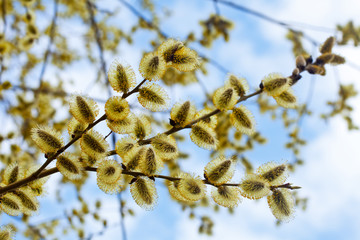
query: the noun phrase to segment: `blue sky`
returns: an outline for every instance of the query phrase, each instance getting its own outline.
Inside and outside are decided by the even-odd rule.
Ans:
[[[214,235],[210,237],[197,234],[200,221],[188,219],[189,210],[183,212],[179,205],[170,200],[166,189],[161,182],[157,181],[159,199],[158,204],[153,211],[146,211],[138,207],[131,198],[129,191],[125,191],[122,196],[135,211],[137,217],[125,217],[125,224],[129,240],[142,239],[284,239],[360,239],[360,219],[357,213],[360,212],[360,194],[356,185],[360,181],[359,166],[360,151],[357,146],[360,141],[360,132],[348,132],[343,120],[336,118],[327,124],[316,116],[305,118],[301,135],[309,141],[303,151],[302,156],[307,164],[289,176],[289,181],[302,187],[298,195],[309,198],[308,208],[305,212],[300,209],[296,209],[296,216],[290,222],[277,227],[265,199],[253,202],[245,198],[232,216],[222,206],[217,214],[205,209],[196,209],[196,214],[209,214],[215,222]],[[235,22],[229,44],[218,39],[210,51],[195,44],[191,46],[205,53],[226,67],[233,73],[243,75],[248,81],[253,91],[263,77],[272,72],[279,72],[285,75],[290,74],[294,66],[294,58],[291,52],[291,45],[285,38],[286,30],[278,26],[219,4],[221,14]],[[360,2],[353,0],[338,1],[334,0],[312,1],[308,0],[280,1],[235,1],[239,3],[280,20],[305,23],[332,28],[338,23],[344,24],[352,18],[355,24],[360,25]],[[161,27],[169,36],[180,39],[184,39],[189,30],[195,30],[198,37],[201,29],[197,24],[199,20],[205,20],[214,10],[212,1],[195,0],[193,1],[155,1],[156,7],[160,9],[166,7],[174,13]],[[246,154],[257,166],[269,161],[292,161],[292,153],[283,149],[287,136],[280,122],[272,121],[268,115],[260,115],[255,104],[250,101],[246,104],[253,112],[257,122],[257,127],[269,141],[265,146],[256,147],[255,150]],[[337,86],[333,68],[328,68],[328,76],[314,79],[305,73],[302,80],[294,87],[301,103],[306,100],[309,84],[314,84],[314,95],[311,105],[314,112],[326,109],[324,100],[333,99],[337,92]],[[82,191],[82,196],[89,196],[89,201],[94,202],[99,198],[105,200],[102,215],[109,218],[109,226],[120,221],[118,212],[119,206],[116,196],[106,195],[96,188],[95,174]],[[149,44],[144,46],[145,39],[155,36],[147,32],[138,34],[133,47],[124,42],[119,46],[122,57],[137,69],[144,48],[150,50]],[[49,180],[49,194],[41,201],[42,205],[39,214],[33,218],[34,223],[62,214],[61,208],[55,200],[55,191],[50,188],[60,179],[58,174]],[[197,148],[191,141],[179,144],[180,149],[194,149],[192,157],[184,162],[184,169],[200,174],[209,159],[207,151]],[[95,71],[87,68],[87,63],[79,62],[64,72],[63,77],[76,80],[93,79]],[[226,74],[209,65],[209,75],[200,77],[210,92],[223,84]],[[182,87],[176,87],[172,102],[189,98],[198,103],[202,100],[200,86],[192,85],[184,91]],[[345,65],[336,67],[342,83],[354,82],[359,87],[359,71]],[[334,51],[360,66],[360,50],[349,47],[336,47]],[[136,18],[127,9],[122,8],[118,21],[120,27],[128,27]],[[67,197],[68,210],[78,203],[72,198],[76,195],[70,186],[62,191],[62,195]],[[103,236],[93,239],[120,239],[120,227],[110,228]],[[322,42],[328,37],[329,33],[308,30],[307,33]],[[355,103],[360,102],[358,98],[353,101],[355,122],[360,125],[360,109]],[[74,31],[80,35],[82,30],[79,24],[74,24],[67,31]],[[104,93],[97,89],[91,89],[90,96],[102,97]],[[243,174],[243,169],[239,167],[234,180],[239,180]],[[82,92],[83,81],[78,81],[74,90]],[[96,232],[99,228],[90,221],[88,230]],[[2,216],[2,223],[14,220]],[[107,132],[103,125],[96,128],[100,131]],[[108,65],[114,56],[106,56]],[[78,43],[75,36],[72,44],[76,47]],[[128,1],[136,6],[137,1]],[[24,239],[19,234],[16,239]],[[76,239],[72,236],[64,239]],[[51,70],[46,73],[51,75]],[[73,87],[68,91],[74,91]]]

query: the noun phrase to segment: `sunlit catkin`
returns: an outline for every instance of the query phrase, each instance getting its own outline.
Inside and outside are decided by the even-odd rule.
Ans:
[[[288,176],[288,172],[287,165],[285,164],[280,164],[280,165],[273,162],[269,162],[262,165],[257,169],[257,173],[262,179],[266,180],[269,184],[274,185],[278,185],[283,184],[286,180]]]
[[[130,137],[126,137],[119,139],[116,144],[115,149],[117,154],[122,158],[124,158],[124,156],[128,154],[132,151],[133,151],[139,146],[136,140]]]
[[[206,187],[200,177],[194,177],[189,174],[183,173],[178,176],[182,179],[180,181],[179,179],[178,189],[180,193],[183,197],[189,201],[197,201],[201,199],[205,196],[206,191]]]
[[[286,90],[290,88],[291,80],[291,79],[283,77],[281,74],[276,73],[272,73],[268,75],[262,80],[263,91],[264,90],[268,95],[272,96],[276,96],[279,95]]]
[[[335,43],[335,39],[332,35],[331,37],[327,38],[325,42],[320,46],[320,51],[322,54],[327,53],[331,53],[333,47]]]
[[[213,102],[216,107],[221,110],[229,110],[233,108],[236,104],[239,97],[235,90],[231,87],[222,87],[218,89],[217,89],[214,94],[213,97]]]
[[[31,136],[33,140],[36,144],[42,151],[46,153],[50,153],[55,152],[63,146],[63,141],[61,137],[61,133],[58,132],[47,126],[38,126],[31,129]]]
[[[152,52],[149,53],[145,54],[143,58],[141,60],[139,68],[139,71],[144,78],[151,81],[152,80],[158,80],[162,77],[165,72],[166,68],[166,63],[162,56]]]
[[[80,160],[81,160],[81,164],[85,167],[91,167],[99,165],[97,164],[103,159],[101,158],[95,157],[85,154],[87,153],[82,152]]]
[[[180,41],[173,39],[170,38],[165,41],[159,46],[157,50],[158,54],[162,56],[167,64],[170,66],[172,64],[174,57],[175,52],[181,48],[184,47],[183,43]]]
[[[188,202],[188,199],[184,198],[181,194],[178,189],[179,181],[166,181],[166,184],[168,188],[170,196],[174,199],[179,201],[182,202]]]
[[[143,173],[148,176],[151,176],[159,172],[163,167],[163,163],[156,154],[155,151],[152,146],[145,148],[144,153],[140,159],[139,166],[139,170]]]
[[[205,166],[204,173],[206,179],[211,183],[215,185],[221,185],[230,181],[234,174],[235,169],[235,165],[233,161],[231,159],[227,159],[223,156],[219,156],[211,161]]]
[[[156,84],[150,83],[145,84],[147,85],[142,86],[139,90],[138,100],[141,105],[147,109],[148,109],[154,112],[167,110],[169,107],[170,98],[166,92],[163,88]]]
[[[7,214],[12,216],[16,216],[22,213],[22,209],[21,200],[13,193],[8,193],[0,197],[0,209],[6,213]]]
[[[147,177],[139,176],[135,181],[135,182],[130,185],[130,191],[133,198],[137,204],[141,207],[146,210],[152,210],[156,204],[158,199],[157,192],[155,186],[155,182]]]
[[[216,149],[217,147],[218,141],[216,137],[216,133],[213,129],[208,127],[206,124],[199,122],[191,127],[190,137],[193,142],[197,145],[202,148],[211,150],[212,149]]]
[[[69,103],[70,105],[70,112],[79,122],[86,123],[91,123],[95,121],[96,117],[98,114],[98,107],[96,103],[96,102],[89,98],[84,97],[79,95],[72,95]]]
[[[23,169],[19,166],[17,162],[15,162],[7,166],[6,167],[3,173],[2,183],[8,185],[15,182],[19,180],[23,177]]]
[[[130,134],[131,137],[141,140],[148,136],[151,132],[151,124],[148,118],[144,115],[139,115],[141,116],[136,117],[134,123],[133,128]]]
[[[196,52],[187,47],[184,46],[179,48],[174,52],[171,66],[182,72],[187,72],[195,70],[200,64],[199,62],[199,58]]]
[[[129,89],[135,87],[136,83],[136,78],[135,73],[129,64],[119,59],[115,59],[111,64],[108,73],[108,77],[110,84],[114,91],[121,92],[125,93],[129,91]]]
[[[79,122],[75,117],[71,118],[69,122],[67,127],[68,133],[71,137],[75,137],[75,136],[79,135],[87,128],[88,124],[86,123]]]
[[[278,220],[286,222],[290,220],[293,216],[294,212],[294,201],[292,196],[290,190],[286,189],[277,189],[273,190],[272,194],[267,197],[267,200],[270,208],[273,214]]]
[[[253,174],[247,174],[240,184],[241,194],[243,196],[250,199],[259,199],[269,194],[270,192],[269,186],[268,183],[257,175]]]
[[[218,187],[213,189],[211,195],[214,201],[218,204],[224,207],[230,208],[234,208],[235,207],[240,203],[241,203],[241,198],[239,189],[237,187],[225,186],[220,186]]]
[[[129,151],[127,154],[122,157],[123,159],[123,164],[126,166],[127,170],[137,170],[139,166],[140,161],[145,153],[146,147],[139,147],[135,146],[133,150]]]
[[[297,100],[296,96],[293,91],[293,90],[289,88],[290,89],[288,89],[279,95],[278,96],[274,96],[275,101],[276,99],[277,104],[285,108],[296,108],[297,106]]]
[[[162,158],[167,159],[173,159],[177,157],[178,155],[178,151],[175,138],[171,137],[173,136],[168,136],[163,134],[159,134],[161,135],[158,135],[151,140],[151,144],[155,150],[157,155]]]
[[[136,118],[134,114],[130,112],[127,116],[127,117],[121,120],[114,121],[112,120],[107,119],[107,126],[114,132],[120,134],[127,134],[132,132],[135,122]]]
[[[96,157],[94,158],[99,158],[106,155],[106,153],[109,147],[109,145],[106,141],[103,136],[94,130],[91,130],[82,136],[80,140],[80,144],[82,151],[91,156]]]
[[[211,117],[208,117],[201,120],[199,122],[205,123],[207,125],[211,128],[215,128],[217,125],[218,120],[216,115],[212,115]],[[196,113],[195,118],[196,119],[197,119],[201,118],[210,113],[214,111],[209,108],[205,108]]]
[[[107,159],[109,160],[104,160],[100,163],[98,168],[97,169],[97,176],[98,182],[107,183],[111,184],[116,182],[118,183],[121,177],[122,171],[120,164],[115,161],[116,160],[111,160]]]
[[[226,81],[225,82],[225,86],[233,88],[236,92],[239,97],[243,96],[249,91],[249,87],[247,82],[245,78],[240,78],[232,74],[229,74]]]
[[[81,178],[82,174],[82,166],[77,156],[73,154],[69,153],[64,153],[57,157],[56,166],[57,168],[63,176],[71,180],[75,180]]]
[[[240,105],[238,108],[234,108],[231,113],[230,116],[230,120],[233,126],[240,132],[250,136],[254,134],[255,130],[255,122],[254,118],[252,114],[244,105]]]
[[[125,119],[128,115],[130,111],[129,105],[127,101],[121,97],[119,96],[115,96],[108,99],[105,105],[105,112],[108,120],[109,119],[115,121],[117,121]]]
[[[0,229],[0,239],[5,240],[12,240],[14,236],[14,232],[10,226],[9,225],[5,227],[2,226]]]
[[[22,207],[22,213],[26,214],[27,215],[31,215],[39,210],[39,203],[37,199],[36,198],[35,194],[31,191],[30,187],[23,187],[13,192],[14,195],[20,200]]]
[[[172,120],[177,124],[183,127],[185,126],[193,120],[195,115],[196,111],[195,105],[190,102],[191,101],[187,101],[185,102],[179,102],[174,105],[171,110],[170,115]]]

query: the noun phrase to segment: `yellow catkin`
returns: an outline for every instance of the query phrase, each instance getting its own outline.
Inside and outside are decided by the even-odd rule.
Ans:
[[[98,158],[105,156],[108,150],[109,146],[109,145],[106,141],[103,136],[94,130],[90,130],[80,138],[80,144],[82,151],[91,156]]]
[[[158,47],[157,52],[158,54],[162,56],[166,63],[167,63],[170,67],[173,61],[175,52],[179,49],[183,47],[184,47],[183,43],[180,41],[173,39],[170,38],[165,41]]]
[[[86,123],[79,122],[76,118],[73,117],[68,123],[67,130],[68,130],[68,134],[72,137],[79,135],[87,128],[88,124]]]
[[[274,97],[275,101],[276,99],[277,104],[285,108],[296,108],[297,106],[297,99],[292,89],[288,89],[279,95]]]
[[[165,72],[166,68],[166,63],[162,56],[157,54],[158,53],[151,52],[146,54],[145,54],[143,58],[141,60],[139,68],[139,71],[144,78],[148,80],[154,80],[154,81],[158,80],[162,77]]]
[[[98,178],[97,179],[97,184],[100,190],[107,194],[114,194],[118,193],[122,190],[123,186],[122,188],[121,177],[120,180],[118,182],[110,183],[105,182]]]
[[[165,134],[160,134],[151,140],[151,144],[155,150],[156,154],[160,157],[166,159],[175,159],[178,155],[179,154],[178,151],[175,138],[171,136],[163,135]]]
[[[177,49],[173,55],[172,62],[171,66],[182,72],[187,72],[195,70],[200,64],[199,62],[199,58],[196,52],[185,46],[178,49]]]
[[[142,155],[139,162],[139,170],[143,173],[148,176],[151,176],[160,172],[163,167],[163,163],[156,154],[155,151],[152,146],[148,147],[145,147],[144,153]]]
[[[118,183],[121,177],[122,171],[121,165],[114,160],[103,160],[99,165],[99,166],[97,169],[97,177],[98,181],[100,181],[104,183],[108,183],[110,184],[118,182],[116,183]]]
[[[124,119],[129,115],[130,111],[129,105],[127,101],[121,97],[119,96],[115,96],[108,99],[105,105],[105,112],[108,120],[109,119],[115,121],[123,120]]]
[[[215,128],[217,126],[218,120],[216,115],[212,115],[212,116],[207,118],[200,121],[198,122],[204,123],[210,127],[211,128]],[[195,118],[196,119],[198,119],[208,114],[213,111],[209,108],[205,108],[196,113]]]
[[[76,95],[72,95],[69,103],[70,105],[70,112],[79,122],[86,123],[90,123],[94,122],[99,111],[96,102],[89,98],[83,97],[85,96]]]
[[[255,130],[255,122],[254,118],[252,114],[244,105],[240,105],[238,108],[234,108],[231,113],[230,116],[230,120],[233,126],[240,132],[246,134],[250,136],[254,134]]]
[[[156,204],[158,199],[157,192],[155,186],[155,182],[150,179],[147,177],[139,176],[141,177],[137,177],[136,181],[130,185],[130,191],[133,198],[137,204],[141,207],[146,210],[152,210]]]
[[[241,203],[241,198],[239,189],[237,187],[225,186],[220,186],[218,187],[213,189],[211,195],[214,201],[218,204],[224,207],[230,208],[234,208],[235,207],[240,203]]]
[[[172,120],[176,123],[183,127],[185,126],[193,120],[196,113],[196,109],[194,104],[193,104],[189,101],[185,101],[187,102],[179,102],[174,105],[171,110],[170,115]]]
[[[4,226],[0,228],[0,239],[5,240],[12,240],[14,237],[14,232],[11,227],[11,225],[10,227],[9,225],[4,227]]]
[[[180,193],[183,197],[189,201],[197,201],[201,199],[205,196],[206,191],[206,187],[200,177],[194,177],[189,174],[183,173],[179,176],[181,179],[178,184],[178,189]]]
[[[42,188],[45,183],[46,183],[49,178],[50,177],[44,177],[35,180],[29,183],[28,186],[29,186],[33,189],[38,189]],[[28,177],[35,172],[40,168],[40,166],[34,165],[25,170],[24,177]]]
[[[275,96],[279,95],[283,92],[290,88],[291,80],[291,79],[283,77],[281,74],[276,73],[272,73],[268,75],[262,80],[263,89],[267,94],[271,96]]]
[[[213,97],[213,102],[216,107],[221,110],[229,110],[233,108],[236,104],[239,97],[235,90],[231,87],[222,87],[218,89],[217,89],[214,94]]]
[[[62,175],[71,180],[75,180],[81,178],[82,176],[82,166],[77,156],[73,154],[69,153],[64,153],[57,157],[56,166]]]
[[[148,136],[151,132],[151,125],[149,120],[145,115],[141,115],[137,117],[136,116],[134,123],[133,128],[130,134],[131,137],[141,140]]]
[[[273,162],[269,162],[262,165],[257,169],[257,174],[263,179],[272,185],[279,185],[284,184],[288,176],[288,169],[286,164],[277,164]]]
[[[97,166],[100,161],[101,163],[102,158],[99,158],[88,155],[86,153],[82,152],[81,157],[81,159],[80,159],[83,166],[85,167],[89,166],[90,167]]]
[[[269,206],[273,214],[278,220],[286,222],[290,221],[292,219],[294,212],[294,201],[292,196],[290,190],[286,189],[275,189],[272,194],[267,197],[268,203]]]
[[[170,195],[172,198],[181,202],[188,202],[188,200],[181,195],[178,189],[178,187],[179,181],[166,181],[167,185]]]
[[[234,174],[235,169],[235,165],[233,161],[229,159],[230,160],[227,159],[223,156],[219,156],[211,161],[206,165],[204,170],[204,174],[207,180],[211,183],[215,185],[221,185],[230,181]]]
[[[170,98],[166,92],[163,88],[156,84],[151,83],[147,83],[147,84],[140,88],[139,91],[138,100],[141,105],[147,109],[148,109],[154,112],[167,110],[169,107]]]
[[[136,118],[134,114],[130,112],[126,118],[122,119],[123,120],[114,121],[107,119],[107,126],[114,132],[120,134],[127,134],[131,133],[134,127],[135,122]]]
[[[238,77],[232,74],[229,74],[225,82],[225,86],[228,87],[234,88],[238,96],[244,96],[249,90],[249,86],[245,78]]]
[[[327,53],[331,53],[333,47],[335,43],[335,39],[332,35],[331,37],[327,38],[325,42],[320,46],[320,51],[322,54]]]
[[[202,148],[211,150],[212,149],[216,149],[218,144],[218,141],[216,137],[216,133],[213,128],[208,128],[206,124],[200,122],[192,126],[191,130],[190,135],[191,140],[197,145]]]
[[[61,137],[61,133],[58,132],[51,128],[47,126],[37,126],[37,127],[31,129],[31,136],[33,140],[36,144],[42,151],[46,153],[50,153],[55,152],[63,146],[63,140]]]
[[[135,87],[136,83],[136,77],[135,73],[128,63],[124,62],[124,61],[119,59],[115,59],[111,64],[109,69],[108,76],[108,77],[110,84],[114,91],[121,92],[125,93],[129,91],[129,89]]]
[[[140,161],[145,153],[146,147],[135,147],[135,149],[131,151],[127,154],[123,156],[123,164],[126,166],[127,170],[137,170],[139,166]]]
[[[115,149],[117,154],[122,158],[128,154],[132,151],[136,150],[139,146],[136,140],[130,137],[126,137],[122,138],[117,141]]]
[[[243,196],[250,199],[259,199],[269,194],[270,192],[269,186],[268,183],[257,175],[253,174],[247,174],[240,184],[241,194]]]
[[[3,174],[2,183],[8,185],[22,179],[24,173],[22,168],[17,164],[19,163],[14,162],[6,167]]]
[[[22,209],[21,200],[13,193],[8,193],[0,197],[0,209],[6,213],[7,214],[12,216],[16,216],[22,213],[23,210]]]
[[[13,192],[14,195],[20,200],[22,207],[22,213],[26,214],[27,215],[31,215],[38,211],[39,209],[39,204],[36,198],[34,193],[31,191],[30,187],[23,187]]]

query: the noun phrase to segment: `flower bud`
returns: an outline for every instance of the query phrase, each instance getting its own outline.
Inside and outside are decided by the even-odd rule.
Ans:
[[[167,110],[169,106],[169,103],[170,99],[167,94],[165,90],[157,84],[149,83],[139,89],[139,93],[138,100],[141,105],[147,109],[148,109],[154,112]]]
[[[208,128],[206,124],[200,122],[192,126],[190,134],[190,137],[192,141],[193,142],[200,147],[206,149],[216,149],[217,147],[218,141],[216,137],[216,133],[212,128]]]
[[[254,118],[252,114],[244,105],[240,105],[238,108],[234,108],[231,113],[230,116],[230,120],[233,126],[240,132],[246,134],[250,136],[254,134],[255,130],[255,122]]]
[[[124,99],[119,96],[115,96],[108,99],[105,105],[105,112],[108,120],[119,121],[125,119],[129,114],[130,110],[128,102]]]
[[[234,88],[238,96],[243,96],[249,91],[249,87],[247,82],[245,78],[239,78],[236,76],[232,74],[229,74],[226,81],[225,82],[225,86],[228,87]]]
[[[200,178],[201,177],[194,177],[189,174],[182,173],[180,176],[181,180],[179,180],[178,189],[180,193],[183,197],[189,201],[197,201],[201,199],[205,196],[206,188],[205,184],[203,182]]]
[[[73,95],[70,100],[70,112],[79,122],[86,123],[91,123],[95,121],[96,117],[98,114],[98,108],[96,102],[89,98],[86,98],[82,96],[78,95]]]
[[[205,166],[205,170],[204,173],[207,180],[211,183],[217,186],[221,185],[230,181],[234,174],[235,168],[235,164],[231,161],[233,160],[228,160],[223,156],[219,156],[211,161]]]
[[[170,114],[171,118],[174,122],[178,124],[182,127],[186,126],[189,123],[194,119],[195,114],[196,110],[195,105],[190,102],[191,101],[187,101],[182,103],[180,102],[176,103],[171,110]]]
[[[154,80],[154,81],[158,80],[162,77],[165,72],[166,68],[166,63],[162,56],[152,52],[145,54],[141,60],[139,70],[141,74],[145,79],[150,80]]]
[[[213,102],[215,106],[219,109],[223,111],[232,109],[236,104],[239,97],[235,90],[233,88],[225,87],[220,87],[222,88],[217,89],[214,94],[213,97]]]
[[[264,164],[257,169],[257,174],[263,179],[272,185],[278,185],[283,184],[286,180],[288,176],[288,170],[286,165],[284,164],[279,165],[275,163],[271,162]]]
[[[46,153],[50,153],[55,152],[63,146],[63,141],[60,133],[47,126],[37,126],[37,127],[31,129],[31,136],[34,141],[39,148],[44,152]]]
[[[247,174],[240,184],[241,194],[243,196],[250,199],[259,199],[269,194],[270,192],[269,186],[267,182],[258,176],[254,174]]]
[[[135,182],[130,185],[130,191],[133,198],[138,205],[146,210],[152,210],[156,204],[157,202],[157,198],[158,198],[155,186],[155,182],[150,179],[146,177],[141,176],[136,178]]]
[[[218,204],[224,207],[230,208],[234,208],[235,207],[240,203],[241,203],[241,198],[239,189],[237,187],[225,186],[220,186],[218,187],[213,189],[211,194],[214,201]]]
[[[82,151],[91,156],[96,158],[100,158],[106,155],[109,145],[106,141],[103,136],[94,130],[90,130],[80,138],[80,144]]]
[[[278,220],[287,222],[288,221],[293,217],[294,211],[294,201],[290,192],[288,189],[275,189],[272,194],[267,197],[268,204],[273,214]]]
[[[129,91],[130,88],[135,87],[136,83],[136,78],[135,73],[129,64],[119,59],[115,59],[111,64],[109,69],[108,76],[109,81],[111,86],[114,90],[114,91],[121,92],[125,93]]]
[[[57,157],[56,166],[62,175],[71,180],[75,180],[81,178],[82,176],[82,166],[76,155],[75,155],[68,153],[64,153]]]

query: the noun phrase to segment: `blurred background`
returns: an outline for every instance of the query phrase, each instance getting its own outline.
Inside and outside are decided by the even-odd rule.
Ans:
[[[360,133],[356,128],[360,123],[359,96],[344,99],[340,89],[360,89],[360,51],[357,45],[360,40],[360,2],[356,0],[230,1],[215,0],[169,1],[149,0],[55,1],[2,1],[2,20],[0,25],[1,41],[11,42],[10,50],[1,54],[1,83],[10,82],[12,87],[1,92],[1,169],[8,163],[15,144],[19,149],[16,156],[18,162],[23,148],[32,153],[40,165],[45,160],[23,136],[34,120],[64,128],[63,136],[67,135],[66,124],[70,117],[67,100],[72,93],[81,93],[93,98],[100,106],[100,115],[107,97],[118,94],[106,87],[106,73],[112,61],[118,57],[128,62],[136,72],[138,83],[142,79],[138,71],[140,61],[144,53],[152,51],[166,38],[173,38],[186,42],[187,46],[197,51],[202,60],[201,68],[181,80],[170,77],[159,82],[167,91],[173,105],[176,101],[191,99],[200,110],[214,90],[223,85],[228,72],[247,78],[251,92],[255,92],[264,76],[274,71],[289,76],[295,66],[295,54],[319,55],[319,46],[330,36],[335,36],[338,43],[332,51],[346,58],[346,64],[338,66],[326,66],[326,76],[305,74],[294,87],[300,106],[296,111],[273,107],[275,100],[265,98],[252,98],[244,103],[254,114],[260,135],[259,139],[232,139],[242,146],[252,145],[241,153],[229,148],[224,152],[228,157],[236,153],[240,160],[232,182],[239,182],[244,175],[247,161],[255,168],[269,161],[290,163],[292,171],[287,181],[303,188],[295,191],[297,204],[295,217],[289,223],[278,223],[270,211],[265,198],[256,201],[245,199],[233,211],[216,205],[209,196],[208,201],[193,208],[171,200],[163,180],[156,180],[159,202],[153,211],[146,211],[135,204],[128,189],[117,195],[107,195],[97,188],[95,173],[90,173],[84,184],[75,186],[62,178],[61,174],[52,175],[46,185],[47,194],[40,199],[40,209],[37,214],[28,218],[26,225],[22,216],[12,217],[1,212],[0,225],[13,224],[18,230],[16,239],[103,239],[316,239],[360,239],[360,203],[360,194],[356,187],[359,180]],[[204,166],[212,159],[211,152],[200,148],[190,141],[188,129],[181,132],[184,141],[178,141],[179,150],[188,157],[177,161],[183,170],[202,176]],[[153,134],[164,131],[169,117],[169,111],[152,114],[157,123],[153,127]],[[139,105],[133,95],[129,101],[135,113],[150,113]],[[57,112],[47,113],[47,119],[39,119],[41,111],[36,109],[47,104]],[[32,21],[36,28],[32,33],[24,16],[32,14],[37,17]],[[73,216],[74,210],[81,212],[86,201],[89,211],[81,218]],[[105,136],[109,131],[104,122],[95,128]],[[95,211],[100,217],[100,222],[93,217]],[[99,209],[95,208],[97,200],[102,203]],[[30,104],[20,107],[21,100]],[[353,38],[347,34],[354,29]],[[304,145],[295,140],[307,141]],[[79,229],[85,233],[80,238]],[[206,30],[214,32],[206,36]],[[345,104],[352,108],[342,109]],[[258,107],[261,102],[266,109]],[[33,38],[30,44],[25,41]]]

